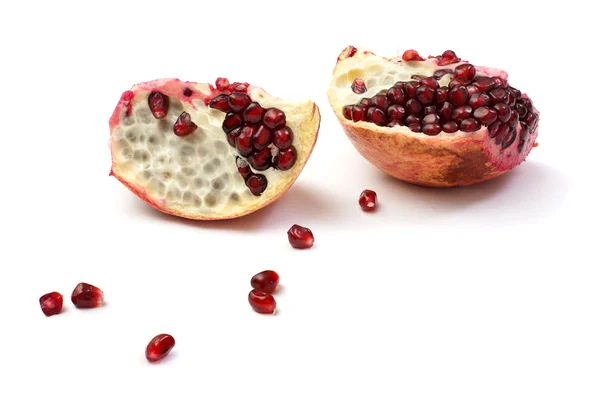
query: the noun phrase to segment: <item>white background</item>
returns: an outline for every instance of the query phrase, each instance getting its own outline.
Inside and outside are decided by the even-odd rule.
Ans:
[[[600,280],[597,221],[598,70],[597,27],[593,12],[574,1],[558,4],[515,1],[481,3],[372,1],[319,2],[199,1],[91,2],[4,2],[0,16],[1,69],[0,102],[2,144],[1,151],[0,395],[401,395],[600,395]],[[109,176],[108,119],[122,92],[137,82],[163,77],[212,82],[218,76],[259,85],[276,96],[317,101],[323,116],[319,139],[311,159],[293,188],[277,202],[254,215],[232,221],[205,223],[181,220],[155,212]],[[346,138],[330,110],[325,94],[338,53],[348,44],[364,46],[385,56],[413,48],[426,55],[452,49],[473,63],[507,69],[512,84],[531,96],[542,115],[539,144],[525,163],[504,177],[474,187],[448,190],[423,189],[388,178],[360,156]],[[250,276],[267,268],[280,272],[283,291],[277,295],[279,315],[266,317],[253,313],[246,301]],[[107,303],[101,310],[77,311],[68,300],[73,287],[82,280],[103,288]],[[169,358],[154,366],[144,360],[146,342],[160,332],[172,333],[178,343]],[[317,242],[311,251],[296,251],[288,245],[286,231],[294,222],[312,228]],[[47,319],[39,309],[38,296],[56,290],[65,294],[65,313]],[[358,193],[367,187],[378,191],[380,211],[366,215],[357,206]]]

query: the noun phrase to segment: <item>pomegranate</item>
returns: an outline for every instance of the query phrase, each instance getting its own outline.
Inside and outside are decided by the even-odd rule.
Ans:
[[[171,335],[167,334],[159,334],[152,339],[147,345],[145,354],[148,361],[153,363],[158,361],[162,359],[168,355],[175,346],[175,339]]]
[[[140,198],[156,209],[171,215],[200,220],[216,220],[240,217],[260,209],[276,200],[292,186],[310,157],[317,138],[320,124],[320,111],[312,101],[293,102],[273,97],[260,88],[246,83],[230,83],[226,78],[219,78],[214,85],[181,81],[177,79],[162,79],[136,84],[122,95],[110,119],[112,166],[110,173]],[[239,171],[240,158],[246,163],[245,174]]]
[[[314,244],[314,237],[311,230],[305,227],[295,224],[287,231],[289,243],[291,244],[291,246],[297,249],[304,249],[311,248]]]
[[[52,316],[58,314],[62,311],[63,305],[63,297],[60,293],[56,292],[51,292],[40,297],[39,302],[43,313],[47,316]]]
[[[274,314],[276,309],[276,302],[273,296],[269,293],[254,289],[249,292],[248,299],[250,305],[255,312],[263,314]]]
[[[276,289],[279,283],[279,275],[274,271],[270,270],[266,270],[259,273],[255,275],[251,278],[251,285],[254,289],[268,293],[273,293]]]
[[[72,303],[78,308],[96,308],[102,306],[104,303],[104,294],[101,289],[97,287],[87,283],[79,283],[75,288],[72,293],[71,298]]]
[[[330,103],[346,134],[354,146],[364,157],[381,170],[399,179],[419,185],[437,187],[465,186],[494,178],[521,164],[537,144],[539,113],[528,96],[509,84],[507,72],[497,69],[473,65],[449,50],[439,56],[421,57],[416,50],[407,50],[402,57],[386,58],[360,48],[347,47],[338,58],[328,93]],[[365,90],[356,90],[356,79],[364,82]]]
[[[367,190],[363,190],[359,197],[359,204],[361,208],[365,211],[369,212],[375,210],[377,206],[377,195],[374,191],[366,189]]]

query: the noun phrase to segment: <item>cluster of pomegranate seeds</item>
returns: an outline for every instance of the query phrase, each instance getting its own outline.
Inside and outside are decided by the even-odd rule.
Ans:
[[[311,248],[314,244],[314,237],[311,230],[305,227],[299,226],[301,225],[294,224],[287,232],[289,242],[291,246],[297,249],[304,249]]]
[[[226,92],[215,96],[208,104],[211,108],[227,113],[222,126],[230,145],[236,148],[240,155],[247,159],[248,163],[256,170],[265,170],[271,167],[283,171],[291,169],[297,160],[297,152],[293,144],[294,133],[286,124],[286,116],[282,110],[275,108],[264,109],[259,103],[253,102],[247,94],[247,85],[238,83],[230,85],[227,79],[219,78],[216,83],[217,90]]]
[[[383,127],[405,126],[414,132],[434,136],[441,133],[472,132],[480,130],[483,126],[487,127],[489,136],[504,149],[510,147],[517,139],[517,125],[521,127],[519,135],[519,152],[523,149],[530,133],[534,132],[538,123],[538,116],[533,111],[531,100],[498,76],[491,77],[478,75],[474,65],[463,63],[453,68],[438,69],[430,76],[413,75],[411,81],[401,81],[369,98],[362,98],[357,104],[345,106],[343,110],[344,117],[355,122],[361,121],[370,122]],[[448,50],[436,58],[439,65],[450,65],[461,61],[453,51]],[[423,60],[416,51],[408,50],[403,55],[403,61],[416,61]],[[439,86],[439,80],[448,74],[451,78],[448,86]],[[356,81],[351,88],[355,92]]]
[[[369,212],[375,210],[377,206],[377,195],[374,191],[366,189],[361,192],[359,199],[359,204],[361,208],[365,211]]]
[[[159,92],[153,91],[148,95],[148,106],[153,116],[157,119],[163,119],[167,115],[169,108],[169,97]],[[192,133],[197,129],[197,125],[191,120],[190,114],[184,111],[178,117],[173,126],[173,131],[176,135],[181,137],[186,136]],[[188,87],[184,91],[184,96],[191,96],[193,93]]]
[[[58,314],[62,311],[63,305],[63,297],[60,293],[56,292],[51,292],[40,297],[39,302],[43,313],[47,316],[52,316]]]
[[[236,157],[236,165],[240,174],[243,178],[247,187],[254,196],[260,196],[265,190],[268,184],[267,178],[262,174],[257,174],[253,172],[248,162],[244,159],[240,157]]]
[[[104,294],[102,290],[97,287],[87,283],[79,283],[75,288],[72,293],[71,298],[72,303],[78,308],[94,308],[102,306],[104,302]]]
[[[276,289],[279,282],[279,276],[275,271],[267,270],[259,273],[253,276],[250,283],[253,288],[249,293],[248,297],[248,301],[253,310],[258,313],[265,314],[274,314],[276,309],[276,302],[272,294]]]
[[[145,354],[148,361],[153,363],[158,361],[162,359],[168,355],[171,351],[175,345],[175,339],[171,335],[167,334],[159,334],[152,339],[147,346]]]

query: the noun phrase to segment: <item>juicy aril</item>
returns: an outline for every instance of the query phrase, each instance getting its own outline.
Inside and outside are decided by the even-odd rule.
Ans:
[[[317,138],[320,122],[319,108],[311,101],[293,102],[273,97],[260,88],[246,83],[231,83],[220,77],[215,84],[185,82],[177,79],[163,79],[137,84],[122,95],[110,119],[112,164],[111,174],[137,195],[153,207],[165,213],[192,219],[211,220],[240,217],[262,208],[275,200],[291,187],[309,158]]]
[[[423,186],[444,187],[469,185],[496,177],[520,164],[537,144],[539,113],[528,96],[509,84],[507,73],[501,70],[473,65],[449,50],[439,56],[423,58],[414,50],[407,50],[402,57],[392,58],[381,57],[363,49],[349,46],[345,49],[338,58],[328,93],[330,103],[351,142],[364,157],[380,169],[399,179]]]

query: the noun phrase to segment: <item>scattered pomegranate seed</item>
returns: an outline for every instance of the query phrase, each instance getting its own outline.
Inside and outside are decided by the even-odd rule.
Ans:
[[[250,305],[255,312],[262,314],[274,314],[276,309],[276,302],[274,298],[271,294],[258,290],[251,290],[248,296],[248,300]]]
[[[412,50],[407,50],[403,53],[402,57],[403,61],[423,61],[424,59],[420,56],[416,50],[414,50],[410,49]]]
[[[169,97],[159,92],[151,92],[148,98],[148,104],[152,114],[157,119],[162,119],[167,115],[169,107]]]
[[[305,227],[295,224],[287,231],[289,243],[291,244],[291,246],[297,249],[304,249],[313,247],[314,242],[314,237],[311,230]]]
[[[362,94],[366,92],[367,88],[364,81],[361,79],[356,78],[353,82],[351,86],[352,91],[357,94]]]
[[[366,189],[361,192],[358,203],[363,210],[368,212],[373,211],[376,209],[378,203],[377,200],[377,193],[371,190]]]
[[[77,285],[73,291],[71,296],[71,300],[74,305],[78,308],[94,308],[102,306],[104,302],[104,294],[101,289],[97,287],[87,283],[82,282]]]
[[[197,129],[197,125],[191,121],[191,116],[186,112],[182,112],[174,124],[173,128],[174,134],[181,137],[186,136],[192,133]]]
[[[279,283],[280,278],[276,271],[271,270],[267,270],[259,273],[255,275],[251,278],[251,285],[253,289],[267,293],[273,293],[277,287]]]
[[[171,351],[175,345],[175,339],[171,335],[167,334],[159,334],[152,339],[147,346],[145,354],[148,361],[153,363],[158,361],[166,357]]]
[[[60,293],[56,292],[52,292],[42,296],[39,300],[40,306],[44,314],[49,317],[58,314],[62,311],[63,305],[63,297]]]

